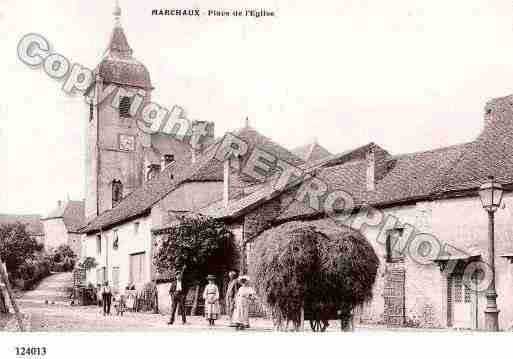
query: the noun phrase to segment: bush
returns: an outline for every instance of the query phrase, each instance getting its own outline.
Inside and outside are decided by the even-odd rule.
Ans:
[[[312,313],[338,312],[344,328],[351,318],[351,312],[354,307],[370,300],[379,262],[374,250],[360,233],[345,227],[336,226],[331,220],[319,220],[311,222],[290,222],[264,232],[257,238],[250,260],[250,268],[255,279],[257,293],[261,296],[275,317],[292,322],[299,328],[302,307]]]
[[[19,267],[35,258],[41,251],[43,247],[42,245],[37,243],[35,239],[32,238],[26,230],[26,225],[19,223],[12,224],[8,224],[0,225],[0,256],[6,264],[7,271],[16,279],[17,275],[22,272],[26,272],[30,269],[24,268],[23,270]]]
[[[15,279],[15,283],[20,287],[25,290],[31,289],[34,285],[44,278],[50,275],[51,264],[47,257],[42,254],[39,254],[33,259],[28,260],[24,263],[20,265],[16,274]]]
[[[169,229],[168,233],[164,235],[155,252],[154,262],[160,274],[173,276],[178,271],[184,272],[185,281],[192,283],[198,283],[203,281],[207,274],[221,273],[230,265],[229,261],[233,256],[233,235],[221,221],[206,216],[191,216],[181,218],[180,223],[176,226]]]
[[[74,268],[77,256],[73,251],[70,246],[64,244],[57,247],[50,255],[51,263],[52,267],[52,271],[59,272],[63,272],[70,271]]]

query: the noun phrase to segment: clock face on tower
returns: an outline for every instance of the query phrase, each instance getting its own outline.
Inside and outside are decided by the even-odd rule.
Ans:
[[[135,136],[131,135],[121,134],[119,136],[119,149],[125,151],[135,151]]]

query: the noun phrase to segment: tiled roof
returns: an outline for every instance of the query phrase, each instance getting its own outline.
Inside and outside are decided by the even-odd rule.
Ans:
[[[77,233],[84,224],[85,218],[85,205],[84,201],[68,201],[63,217],[63,220],[66,227],[67,231],[73,233]]]
[[[513,95],[495,99],[486,104],[487,117],[484,129],[475,141],[467,145],[461,156],[445,174],[436,188],[436,192],[460,191],[479,187],[489,175],[496,177],[497,181],[504,184],[513,183]]]
[[[354,202],[354,206],[359,206],[365,201],[366,195],[366,172],[367,164],[365,160],[358,160],[329,167],[322,167],[316,170],[315,178],[327,185],[327,194],[337,191],[344,191],[351,195]],[[282,221],[286,219],[291,219],[324,211],[323,205],[326,194],[321,199],[319,208],[314,201],[311,201],[309,197],[305,197],[300,201],[296,200],[298,194],[304,191],[313,179],[308,179],[297,190],[292,193],[289,201],[283,202],[283,208],[277,220]]]
[[[180,163],[176,163],[171,167],[166,169],[158,176],[137,189],[120,202],[116,207],[101,214],[89,222],[81,231],[86,232],[94,232],[107,227],[144,214],[157,202],[184,182],[203,181],[223,181],[223,163],[215,158],[216,153],[223,140],[223,136],[212,146],[208,147],[195,164],[190,165],[187,160]],[[252,128],[247,126],[232,133],[248,144],[248,157],[252,150],[257,147],[293,164],[300,165],[304,163],[300,158],[268,138],[262,135]],[[171,173],[174,177],[170,178]]]
[[[29,234],[37,236],[44,235],[43,225],[42,224],[40,215],[20,215],[0,214],[0,225],[13,224],[18,222],[27,226],[27,231]]]
[[[273,185],[279,174],[272,176],[268,181],[263,184],[258,184],[255,189],[252,189],[250,194],[230,201],[227,208],[224,206],[224,202],[221,200],[206,207],[201,210],[201,214],[212,216],[217,218],[228,217],[236,217],[241,214],[258,205],[277,196],[282,192],[291,190],[297,194],[297,188],[301,183],[305,182],[299,190],[303,190],[314,172],[316,177],[322,180],[329,186],[331,191],[339,190],[341,186],[347,191],[351,191],[356,195],[359,202],[361,202],[364,190],[360,186],[366,183],[361,181],[365,173],[365,165],[362,161],[365,157],[365,153],[370,147],[375,145],[371,143],[360,147],[346,151],[336,155],[331,155],[325,158],[298,166],[304,173],[303,178],[292,181],[279,191],[274,190]],[[286,217],[312,213],[315,211],[305,204],[294,201],[285,204],[281,215]]]
[[[305,161],[298,156],[269,138],[261,134],[253,128],[249,126],[247,126],[233,132],[234,135],[243,140],[248,144],[248,155],[256,148],[263,150],[272,154],[278,158],[291,164],[298,166],[304,164]]]
[[[242,210],[247,210],[250,206],[254,206],[273,197],[274,193],[273,192],[271,182],[266,182],[266,183],[255,186],[250,193],[240,198],[236,199],[230,201],[228,207],[224,207],[224,201],[220,200],[213,203],[200,210],[200,213],[204,215],[216,218],[222,218],[234,216],[238,216]]]
[[[298,147],[292,150],[292,152],[306,162],[310,162],[320,160],[332,155],[329,151],[320,145],[316,142]]]
[[[491,111],[485,128],[475,141],[428,151],[392,156],[372,143],[335,155],[306,164],[301,158],[249,127],[234,132],[234,134],[248,143],[250,151],[256,147],[272,153],[280,158],[298,166],[304,170],[311,171],[328,186],[328,192],[342,190],[352,195],[355,206],[365,204],[377,206],[433,197],[445,192],[475,188],[490,174],[496,176],[498,181],[504,183],[513,183],[513,96],[492,100],[487,106]],[[280,194],[272,189],[268,183],[254,185],[250,194],[230,201],[228,208],[224,208],[222,200],[203,208],[202,213],[218,217],[237,216]],[[201,165],[184,171],[190,180],[222,180],[222,163],[212,158],[218,146],[222,142],[222,138],[207,150],[210,160]],[[378,177],[373,192],[366,189],[366,163],[365,154],[371,146],[375,146],[385,157],[380,165],[385,166],[382,174]],[[139,212],[148,209],[159,197],[159,193],[169,193],[177,182],[149,186],[151,187],[136,192],[135,198],[148,196],[153,200],[136,201]],[[316,212],[305,203],[290,201],[283,201],[284,205],[278,219],[282,220]],[[104,223],[112,223],[128,217],[138,211],[131,210],[115,216],[108,214],[111,218]],[[297,182],[283,190],[293,194],[301,189]],[[304,176],[301,186],[306,186],[311,180],[309,176]],[[118,207],[128,206],[123,203],[110,212],[119,211]],[[127,202],[135,202],[127,198]]]
[[[434,198],[438,195],[456,190],[474,189],[484,182],[488,175],[493,175],[503,184],[513,184],[513,95],[504,98],[492,100],[487,106],[491,111],[484,130],[474,141],[448,147],[414,153],[391,156],[381,149],[385,155],[383,162],[384,172],[376,181],[374,191],[367,190],[365,153],[371,144],[317,161],[312,164],[304,164],[301,168],[315,169],[316,177],[328,185],[328,192],[342,190],[350,194],[353,198],[355,206],[363,204],[377,206],[392,205],[407,201]],[[218,203],[204,209],[205,213],[213,213],[217,212],[217,216],[235,216],[245,213],[244,204],[250,209],[270,199],[267,191],[263,190],[232,202],[226,210]],[[311,179],[306,179],[300,188],[291,189],[287,187],[288,194],[283,194],[282,211],[277,219],[281,221],[307,215],[319,214],[305,202],[293,200],[301,189],[308,185]]]
[[[453,167],[464,151],[468,149],[471,144],[461,144],[439,149],[389,157],[386,161],[387,170],[385,176],[379,181],[376,184],[375,190],[368,193],[366,197],[367,203],[377,205],[391,202],[408,200],[423,197],[432,194],[435,188],[439,183],[443,174]]]
[[[223,169],[215,166],[218,162],[214,157],[216,151],[212,151],[199,158],[195,164],[191,165],[186,161],[181,162],[178,160],[173,164],[167,167],[157,176],[130,194],[125,198],[115,207],[106,211],[93,219],[85,227],[81,229],[81,232],[94,232],[135,217],[142,215],[146,212],[156,203],[181,184],[187,181],[199,181],[222,180],[222,172],[215,173],[211,168]],[[206,166],[211,169],[205,169]]]
[[[366,160],[355,160],[333,166],[327,165],[319,170],[317,177],[328,185],[328,193],[338,190],[342,190],[350,194],[353,199],[355,208],[363,204],[376,206],[385,205],[394,202],[400,202],[430,196],[441,179],[442,175],[454,166],[469,144],[462,144],[434,150],[388,157],[385,162],[386,172],[384,176],[377,181],[373,191],[367,191],[366,170],[367,164]],[[307,204],[294,201],[284,208],[277,220],[283,220],[315,213]]]
[[[302,170],[309,170],[316,167],[328,166],[332,166],[341,164],[346,163],[351,161],[364,159],[368,150],[373,146],[380,150],[385,151],[375,144],[371,142],[361,146],[335,154],[330,155],[324,158],[313,161],[308,162],[303,165],[299,166]]]
[[[62,218],[66,228],[68,232],[74,233],[78,233],[79,229],[85,224],[85,206],[84,201],[68,201],[63,204],[58,205],[57,208],[51,211],[49,215],[42,219],[43,221],[46,220]]]

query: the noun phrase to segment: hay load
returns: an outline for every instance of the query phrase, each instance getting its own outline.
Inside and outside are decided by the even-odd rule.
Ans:
[[[318,311],[326,311],[335,307],[341,317],[342,326],[347,325],[353,308],[371,299],[379,261],[372,247],[360,233],[340,225],[329,219],[307,222],[289,222],[264,232],[256,238],[249,263],[250,272],[255,279],[255,289],[264,302],[269,308],[278,326],[284,321],[292,321],[296,327],[300,325],[302,308]]]

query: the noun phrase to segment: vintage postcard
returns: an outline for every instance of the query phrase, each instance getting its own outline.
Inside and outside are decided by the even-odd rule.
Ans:
[[[68,0],[1,0],[0,5],[0,77],[2,84],[0,111],[0,327],[6,357],[57,358],[68,347],[70,357],[116,355],[106,338],[120,341],[124,357],[142,356],[145,341],[170,342],[170,356],[178,355],[182,336],[186,352],[196,345],[195,356],[228,353],[214,338],[247,342],[252,356],[266,350],[265,339],[292,338],[329,351],[356,340],[363,348],[382,334],[404,339],[418,333],[449,338],[484,332],[510,332],[513,327],[513,51],[513,3],[509,1],[398,1],[180,0]],[[168,354],[153,343],[152,353]],[[474,336],[471,343],[489,345]],[[318,342],[330,337],[332,347]],[[207,344],[197,346],[208,332]],[[378,352],[390,342],[375,347]]]

